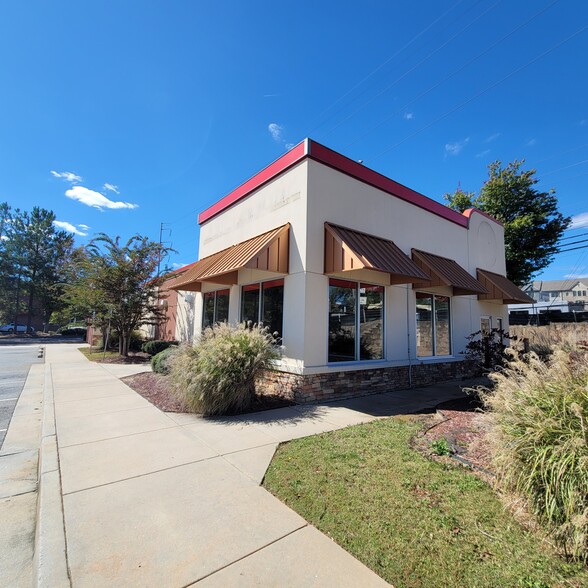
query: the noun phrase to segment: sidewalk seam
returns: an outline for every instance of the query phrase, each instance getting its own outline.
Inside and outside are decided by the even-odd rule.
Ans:
[[[205,579],[255,554],[301,530],[309,526],[309,523],[305,521],[306,523],[279,537],[235,560],[203,576],[192,582],[181,587],[182,588],[188,588],[195,585]]]

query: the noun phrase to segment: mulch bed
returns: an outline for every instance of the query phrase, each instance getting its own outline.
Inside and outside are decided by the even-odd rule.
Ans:
[[[142,364],[149,363],[151,359],[151,355],[143,352],[129,351],[128,357],[119,356],[113,357],[106,357],[100,360],[100,363],[121,364]]]
[[[490,418],[488,414],[482,411],[480,401],[473,396],[466,399],[448,402],[438,406],[436,414],[420,416],[424,426],[423,433],[414,440],[414,447],[422,453],[433,459],[455,464],[456,460],[467,467],[472,467],[472,471],[488,482],[493,478],[490,448],[487,437],[490,430]],[[431,447],[432,442],[442,439],[446,440],[452,452],[452,457],[435,455]]]
[[[186,408],[181,400],[177,399],[170,387],[168,377],[163,375],[151,372],[148,372],[122,378],[122,381],[161,410],[167,412],[189,412]],[[251,409],[247,412],[256,412],[289,406],[292,406],[294,403],[278,395],[256,395],[252,404]]]

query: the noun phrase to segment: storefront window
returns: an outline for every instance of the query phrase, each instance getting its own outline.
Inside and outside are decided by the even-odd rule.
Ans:
[[[383,337],[384,287],[336,279],[331,279],[329,283],[329,362],[382,359],[384,355]]]
[[[423,357],[451,355],[451,336],[450,303],[449,297],[430,294],[422,292],[416,292],[417,343],[417,356]]]
[[[282,338],[283,318],[283,305],[284,281],[281,279],[266,282],[248,285],[242,287],[241,309],[241,322],[248,322],[268,327],[269,331],[273,334],[277,333],[278,338]]]
[[[203,319],[202,326],[205,328],[217,323],[228,321],[229,293],[229,289],[225,289],[217,291],[204,293],[204,298]]]

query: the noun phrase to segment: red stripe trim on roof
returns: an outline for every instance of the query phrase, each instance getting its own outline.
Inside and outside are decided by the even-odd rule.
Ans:
[[[209,220],[273,179],[297,163],[307,158],[317,161],[351,177],[381,190],[461,226],[468,228],[472,212],[476,211],[496,222],[492,217],[476,209],[469,209],[462,214],[379,173],[349,158],[310,139],[306,139],[245,182],[199,215],[198,222],[202,224]]]

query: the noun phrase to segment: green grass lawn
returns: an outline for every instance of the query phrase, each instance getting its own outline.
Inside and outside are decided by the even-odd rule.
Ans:
[[[117,351],[113,351],[109,350],[105,352],[101,349],[97,348],[79,348],[79,351],[83,354],[91,361],[100,362],[106,359],[110,359],[119,357],[119,353]]]
[[[495,588],[510,587],[539,588],[557,586],[588,586],[588,571],[580,566],[569,564],[552,553],[536,535],[523,529],[506,510],[492,489],[465,469],[430,461],[409,447],[410,438],[418,431],[419,424],[405,420],[388,419],[294,441],[280,446],[265,477],[264,486],[289,506],[386,580],[398,587],[487,587]]]

